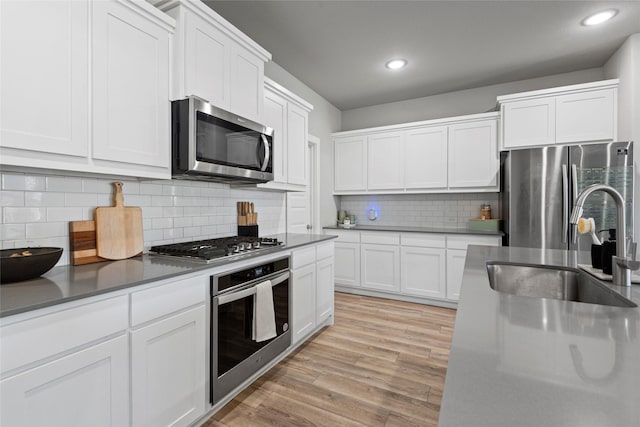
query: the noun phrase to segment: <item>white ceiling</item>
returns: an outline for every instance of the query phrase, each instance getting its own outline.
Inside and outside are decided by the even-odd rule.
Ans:
[[[602,66],[629,35],[640,32],[640,1],[359,1],[247,1],[243,0],[225,1],[208,0],[207,4],[246,34],[272,53],[274,61],[306,84],[338,108],[344,110],[478,87]],[[580,23],[588,14],[615,7],[620,13],[609,22],[597,27],[584,27]],[[403,70],[394,72],[386,69],[383,63],[394,57],[406,58],[410,64]]]

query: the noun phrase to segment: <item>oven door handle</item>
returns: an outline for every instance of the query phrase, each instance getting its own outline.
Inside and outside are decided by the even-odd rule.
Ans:
[[[217,296],[218,306],[219,306],[253,295],[256,293],[256,285],[252,286],[253,287],[236,292],[227,295]],[[289,271],[272,279],[266,279],[271,281],[272,287],[278,285],[283,282],[289,279],[290,275]]]

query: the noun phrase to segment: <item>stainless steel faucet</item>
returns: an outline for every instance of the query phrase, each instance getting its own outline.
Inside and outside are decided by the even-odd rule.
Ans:
[[[612,256],[612,279],[614,285],[631,286],[631,270],[637,270],[640,266],[640,262],[635,260],[635,243],[631,243],[632,251],[632,258],[627,258],[626,235],[626,222],[625,201],[621,194],[615,189],[607,185],[601,184],[594,184],[584,189],[578,196],[570,218],[570,222],[575,225],[582,216],[584,204],[588,196],[597,191],[602,191],[610,195],[614,200],[616,205],[617,225],[617,229],[618,237],[616,243],[616,256]]]

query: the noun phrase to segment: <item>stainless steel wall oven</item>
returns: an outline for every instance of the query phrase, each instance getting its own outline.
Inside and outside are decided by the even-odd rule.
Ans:
[[[211,277],[211,349],[210,366],[211,378],[210,403],[215,404],[260,369],[289,347],[291,343],[290,316],[290,305],[289,258],[281,258],[254,266]],[[267,280],[271,280],[276,329],[276,337],[259,343],[252,339],[252,333],[254,306],[254,296],[256,292],[256,286]]]

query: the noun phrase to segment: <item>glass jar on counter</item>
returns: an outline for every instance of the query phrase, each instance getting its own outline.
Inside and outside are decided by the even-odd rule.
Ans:
[[[481,204],[480,213],[480,217],[481,219],[486,220],[491,219],[491,205],[489,204]]]

